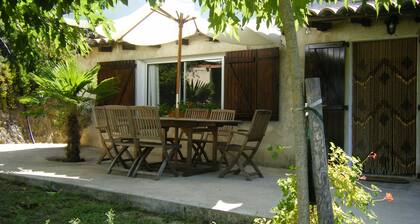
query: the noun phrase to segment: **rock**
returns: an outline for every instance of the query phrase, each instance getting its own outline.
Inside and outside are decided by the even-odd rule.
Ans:
[[[8,115],[0,111],[0,143],[3,144],[24,143],[26,142],[23,136],[22,131],[22,130],[17,123],[17,121],[13,119]]]

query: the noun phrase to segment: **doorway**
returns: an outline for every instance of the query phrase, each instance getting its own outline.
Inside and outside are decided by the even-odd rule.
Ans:
[[[368,161],[364,164],[364,172],[370,174],[407,176],[415,174],[416,166],[416,113],[417,105],[416,101],[417,71],[417,38],[412,38],[405,39],[359,42],[353,44],[353,112],[352,116],[353,134],[353,155],[363,159],[372,151],[376,152],[378,156],[376,160]]]

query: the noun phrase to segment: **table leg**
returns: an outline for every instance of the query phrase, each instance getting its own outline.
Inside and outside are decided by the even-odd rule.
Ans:
[[[175,159],[174,163],[175,171],[177,168],[178,155],[178,151],[180,151],[181,150],[180,145],[179,136],[179,132],[178,134],[179,130],[178,127],[175,127],[175,129],[174,136],[175,134],[174,141],[176,141],[172,144],[176,144],[176,153],[174,155],[174,161]]]
[[[213,167],[217,169],[218,167],[217,155],[218,147],[218,132],[217,127],[213,128],[212,127],[211,133],[212,131],[213,139],[213,146],[212,159]]]
[[[190,128],[186,128],[188,143],[187,144],[187,165],[188,169],[191,169],[192,165],[192,129]]]

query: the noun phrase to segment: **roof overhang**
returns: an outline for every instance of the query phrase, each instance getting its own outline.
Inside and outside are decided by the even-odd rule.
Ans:
[[[364,26],[369,26],[373,20],[385,20],[392,16],[397,16],[400,18],[410,18],[419,21],[420,19],[420,6],[419,2],[415,8],[412,1],[406,1],[402,3],[400,10],[393,6],[390,6],[389,11],[382,6],[379,10],[379,14],[378,15],[374,1],[368,1],[364,4],[361,2],[355,2],[349,3],[348,7],[344,6],[343,2],[318,4],[314,3],[309,6],[308,25],[322,31],[331,28],[332,24],[336,22],[348,21],[354,23],[359,23]]]

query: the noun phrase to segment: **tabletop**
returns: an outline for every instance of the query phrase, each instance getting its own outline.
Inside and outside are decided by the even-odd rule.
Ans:
[[[202,119],[182,118],[166,117],[162,117],[160,118],[162,127],[204,127],[202,126],[211,127],[219,127],[228,125],[231,126],[236,126],[242,122],[243,121],[235,120],[218,120]]]

